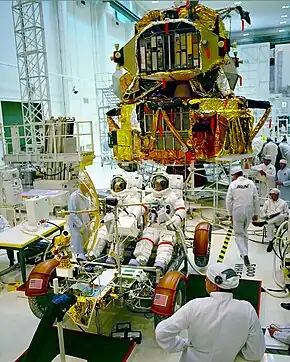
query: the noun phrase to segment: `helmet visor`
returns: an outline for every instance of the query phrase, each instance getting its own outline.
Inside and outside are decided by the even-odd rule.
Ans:
[[[117,193],[122,191],[126,189],[127,184],[125,180],[124,179],[120,177],[115,177],[117,178],[113,178],[111,182],[111,190]]]

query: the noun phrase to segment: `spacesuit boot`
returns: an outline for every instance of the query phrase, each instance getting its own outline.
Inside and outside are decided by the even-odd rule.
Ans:
[[[93,250],[89,253],[89,257],[92,259],[96,259],[99,258],[103,251],[106,246],[107,242],[107,230],[106,226],[102,226],[98,231],[98,234],[96,244]]]

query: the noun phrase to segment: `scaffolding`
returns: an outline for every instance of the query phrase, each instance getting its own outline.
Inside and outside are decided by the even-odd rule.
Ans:
[[[106,113],[111,109],[118,106],[116,105],[121,101],[115,94],[113,89],[112,78],[112,74],[108,73],[98,75],[97,80],[98,107],[98,115],[99,137],[101,158],[101,162],[102,166],[107,165],[113,165],[113,155],[112,150],[109,146],[108,129],[107,118]]]
[[[13,0],[12,10],[13,14],[14,29],[19,76],[24,130],[25,142],[26,150],[36,152],[44,146],[44,127],[45,121],[51,117],[51,108],[47,60],[45,41],[42,0]]]

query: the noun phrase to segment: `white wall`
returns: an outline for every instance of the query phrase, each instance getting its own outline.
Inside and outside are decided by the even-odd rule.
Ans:
[[[44,21],[48,66],[52,112],[52,116],[67,116],[74,117],[78,120],[89,120],[94,122],[96,152],[99,154],[97,118],[100,97],[96,89],[101,87],[99,74],[106,74],[106,78],[110,80],[108,73],[115,72],[115,64],[109,60],[114,50],[114,44],[119,43],[121,47],[128,41],[133,33],[134,27],[133,23],[125,23],[119,22],[119,26],[116,26],[113,8],[101,1],[88,1],[85,7],[79,6],[75,0],[67,1],[50,0],[43,2]],[[20,95],[12,13],[12,1],[1,0],[0,6],[0,100],[20,101]],[[77,95],[72,92],[73,86],[78,90]],[[130,4],[130,9],[134,5]]]
[[[281,86],[284,90],[287,86],[290,87],[290,74],[289,70],[290,48],[290,44],[280,44],[275,46],[275,79],[276,93],[282,92],[281,91]],[[281,60],[281,65],[279,64],[280,62]]]
[[[238,56],[243,62],[238,69],[239,74],[242,76],[242,86],[237,86],[235,94],[258,100],[269,100],[270,92],[269,93],[270,71],[270,43],[261,43],[257,44],[244,45],[238,46]]]
[[[13,23],[12,10],[12,1],[8,1],[2,0],[0,3],[0,70],[0,100],[13,101],[20,101],[20,91],[18,74],[15,43]]]

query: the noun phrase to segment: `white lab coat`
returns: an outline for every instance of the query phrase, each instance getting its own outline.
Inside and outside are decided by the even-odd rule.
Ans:
[[[176,232],[173,226],[179,227],[186,216],[185,205],[183,198],[179,196],[179,194],[175,193],[169,188],[161,197],[157,197],[155,193],[153,192],[144,198],[144,203],[153,203],[155,202],[161,206],[157,208],[157,214],[151,213],[149,223],[149,225],[145,228],[141,238],[138,242],[134,251],[134,255],[139,264],[146,265],[149,259],[154,245],[158,244],[156,257],[154,266],[165,266],[171,260],[174,244],[176,240]],[[169,225],[171,222],[172,226]]]
[[[259,204],[258,193],[255,185],[252,181],[248,179],[241,175],[238,179],[233,181],[229,186],[226,198],[226,206],[228,213],[233,219],[233,226],[235,234],[235,240],[239,250],[242,257],[248,255],[248,235],[247,230],[250,223],[252,219],[253,215],[258,215],[259,211]]]
[[[276,170],[274,166],[270,163],[269,165],[265,165],[263,162],[262,164],[255,166],[251,167],[251,169],[257,171],[257,174],[256,179],[261,182],[260,183],[260,195],[262,198],[266,198],[269,194],[269,192],[271,188],[275,188],[275,184]],[[259,171],[263,171],[267,174],[265,175],[261,175]]]
[[[10,226],[7,220],[1,215],[0,216],[0,232],[2,232],[6,231],[10,229]]]
[[[114,222],[112,222],[109,231],[106,225],[104,225],[98,230],[98,234],[96,244],[92,253],[97,259],[101,254],[108,242],[112,241],[112,237],[114,232]],[[136,204],[140,203],[141,197],[140,193],[136,189],[132,189],[118,194],[121,195],[118,197],[116,192],[114,195],[118,200],[118,205],[132,204]],[[130,216],[138,221],[139,221],[142,214],[142,206],[136,206],[130,206],[125,209],[120,209],[119,214],[118,212],[119,223],[122,224],[122,217],[126,217]],[[125,247],[125,243],[121,243],[119,249],[120,256],[122,259],[122,255]]]
[[[273,214],[280,213],[279,215],[272,218],[267,218],[267,223],[266,227],[267,231],[267,239],[268,241],[272,241],[274,235],[274,231],[275,227],[278,227],[281,223],[287,219],[289,210],[287,202],[280,198],[276,201],[272,200],[274,199],[268,198],[270,199],[267,199],[262,209],[262,213],[266,216],[275,215]]]
[[[279,145],[279,146],[281,153],[283,159],[287,160],[287,164],[290,165],[290,145],[286,142],[281,142]]]
[[[4,232],[10,229],[10,226],[7,220],[1,215],[0,216],[0,232]],[[12,250],[7,250],[7,255],[10,261],[10,262],[14,261],[14,251]],[[11,263],[10,265],[12,265]]]
[[[276,179],[284,183],[282,185],[278,185],[278,187],[280,191],[280,197],[288,203],[289,206],[290,204],[290,168],[286,167],[283,169],[278,170]]]
[[[68,218],[68,223],[69,229],[71,236],[71,244],[73,247],[73,251],[77,254],[84,254],[85,251],[83,247],[83,234],[87,237],[89,236],[90,217],[88,213],[78,214],[71,213]],[[73,211],[90,210],[90,202],[88,198],[82,194],[81,190],[77,190],[71,194],[68,205],[68,211],[73,212]]]
[[[271,162],[274,166],[275,164],[278,152],[278,147],[274,142],[270,141],[271,142],[266,143],[263,150],[263,154],[266,155],[270,155],[271,157]]]
[[[233,362],[240,350],[246,360],[255,361],[262,359],[265,349],[265,343],[263,334],[259,320],[255,311],[250,303],[233,299],[232,293],[216,292],[212,292],[210,297],[194,299],[185,305],[169,318],[159,323],[156,329],[156,339],[158,344],[164,349],[169,352],[178,352],[183,351],[180,362]],[[188,330],[188,340],[181,338],[178,334],[183,330]]]

